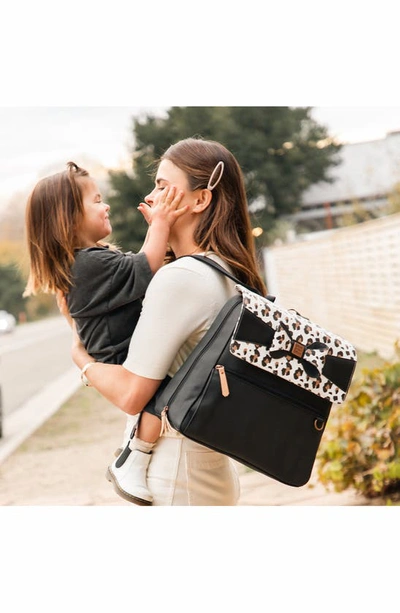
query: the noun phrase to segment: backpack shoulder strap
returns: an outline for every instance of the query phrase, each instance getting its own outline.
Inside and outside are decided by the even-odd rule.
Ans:
[[[183,257],[190,257],[202,262],[210,266],[216,270],[220,272],[233,281],[237,284],[241,285],[245,287],[251,291],[260,295],[260,292],[254,288],[242,282],[220,265],[216,262],[210,258],[205,256],[199,255],[192,255],[188,256],[180,256]],[[267,294],[266,298],[273,302],[275,299],[275,297]]]

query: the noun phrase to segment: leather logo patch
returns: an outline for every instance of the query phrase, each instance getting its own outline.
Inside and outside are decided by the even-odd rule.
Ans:
[[[299,358],[302,358],[305,350],[305,346],[295,341],[291,350],[291,353],[295,356]]]

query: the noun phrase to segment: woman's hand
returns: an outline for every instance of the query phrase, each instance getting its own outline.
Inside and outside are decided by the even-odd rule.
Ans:
[[[68,308],[66,299],[65,295],[61,290],[57,290],[56,295],[56,301],[60,312],[66,319],[71,328],[73,327],[73,320],[71,316]]]
[[[71,357],[75,364],[80,368],[89,361],[93,360],[84,347],[77,332],[75,322],[71,316],[67,304],[65,294],[59,290],[56,294],[57,305],[61,313],[66,319],[72,330],[72,336]]]

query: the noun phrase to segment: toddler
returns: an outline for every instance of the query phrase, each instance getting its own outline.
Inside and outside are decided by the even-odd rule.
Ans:
[[[174,186],[162,192],[157,203],[151,208],[141,203],[138,208],[150,225],[143,246],[137,254],[130,252],[124,253],[110,243],[102,242],[113,232],[109,217],[110,206],[103,202],[97,184],[87,171],[73,162],[68,162],[66,171],[49,176],[39,181],[29,197],[26,210],[26,231],[30,264],[30,273],[24,296],[41,292],[57,294],[59,306],[65,301],[70,317],[84,346],[93,359],[83,370],[81,375],[83,383],[89,385],[85,372],[94,361],[122,364],[127,356],[130,339],[139,318],[144,295],[151,278],[164,262],[171,225],[186,211],[187,207],[178,208],[184,192],[176,193]],[[134,504],[152,505],[152,496],[147,487],[146,475],[152,452],[160,431],[160,419],[146,410],[140,417],[140,438],[135,434],[129,441],[129,487],[122,488],[112,470],[108,469],[107,476],[120,496]]]

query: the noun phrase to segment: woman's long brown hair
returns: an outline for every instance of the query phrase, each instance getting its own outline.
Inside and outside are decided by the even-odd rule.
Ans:
[[[218,162],[224,162],[224,170],[220,181],[212,191],[212,202],[202,214],[194,235],[195,243],[205,251],[213,251],[229,264],[235,276],[243,283],[251,286],[265,295],[266,288],[257,263],[256,253],[242,171],[236,159],[231,152],[218,142],[204,140],[200,138],[188,138],[170,146],[160,158],[169,160],[187,174],[190,190],[207,188],[208,182]]]
[[[66,171],[45,178],[38,182],[29,197],[26,210],[25,222],[30,268],[29,277],[24,296],[35,294],[40,291],[46,293],[55,293],[58,289],[67,294],[71,286],[71,266],[74,261],[74,252],[76,237],[76,229],[83,216],[82,185],[81,178],[89,177],[89,173],[72,162],[68,162]]]

